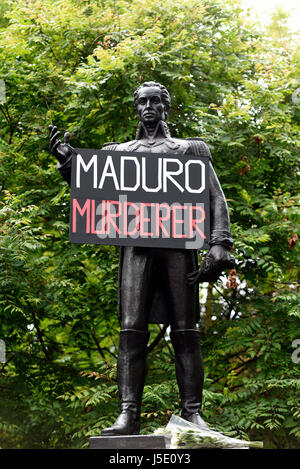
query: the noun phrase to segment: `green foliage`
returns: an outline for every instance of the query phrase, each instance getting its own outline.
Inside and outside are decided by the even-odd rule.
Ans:
[[[229,203],[238,269],[212,287],[204,285],[200,290],[202,343],[206,374],[203,417],[216,428],[233,436],[264,441],[267,447],[299,447],[300,437],[300,365],[292,361],[292,341],[300,337],[297,228],[299,208],[299,190],[297,186],[299,142],[299,46],[289,44],[271,35],[268,40],[247,19],[234,1],[158,0],[89,0],[14,0],[0,3],[0,78],[6,83],[6,101],[0,104],[0,318],[0,338],[6,342],[7,362],[0,365],[0,446],[4,448],[55,448],[86,447],[88,435],[100,434],[100,429],[112,423],[118,414],[116,363],[118,337],[117,298],[118,248],[104,246],[70,245],[68,241],[68,189],[57,172],[54,158],[48,154],[47,131],[49,122],[72,132],[74,146],[98,148],[105,142],[133,139],[136,127],[131,94],[145,80],[161,81],[172,95],[172,109],[169,118],[172,135],[180,137],[201,136],[211,148],[215,167]],[[180,411],[174,368],[174,357],[167,334],[158,342],[159,327],[152,325],[148,362],[148,375],[143,399],[142,418],[143,434],[165,425],[171,413]]]
[[[288,11],[281,5],[276,5],[275,9],[271,15],[271,20],[266,29],[267,33],[271,36],[276,45],[281,45],[285,41],[292,39],[292,34],[287,24],[290,15]]]

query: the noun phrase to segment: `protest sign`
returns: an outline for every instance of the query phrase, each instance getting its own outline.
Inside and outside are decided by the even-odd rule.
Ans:
[[[79,243],[187,249],[208,249],[209,233],[209,184],[208,180],[209,158],[184,155],[85,149],[76,149],[77,154],[73,156],[72,165],[70,217],[70,242]]]

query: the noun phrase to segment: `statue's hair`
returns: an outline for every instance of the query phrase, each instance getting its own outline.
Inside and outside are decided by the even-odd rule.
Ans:
[[[137,110],[137,102],[138,94],[141,89],[145,87],[155,87],[159,88],[161,94],[161,98],[163,103],[165,107],[166,117],[170,109],[171,102],[171,98],[169,93],[166,87],[157,82],[150,81],[148,82],[144,82],[134,93],[134,108],[136,112]]]

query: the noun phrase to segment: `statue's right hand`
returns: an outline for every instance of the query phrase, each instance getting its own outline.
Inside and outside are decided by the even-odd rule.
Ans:
[[[71,156],[72,152],[72,148],[69,144],[70,137],[70,133],[66,132],[64,135],[64,143],[63,143],[57,138],[60,134],[59,130],[58,132],[56,126],[49,125],[49,129],[50,135],[49,133],[50,145],[50,152],[56,157],[60,164],[62,164]]]

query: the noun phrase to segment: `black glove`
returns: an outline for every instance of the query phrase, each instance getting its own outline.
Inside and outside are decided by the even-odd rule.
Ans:
[[[50,144],[49,149],[51,153],[55,156],[61,165],[62,165],[70,158],[73,153],[76,153],[73,147],[69,143],[71,135],[68,131],[64,135],[64,143],[60,142],[62,141],[57,138],[60,134],[56,126],[49,125],[49,129],[50,135],[49,134]]]
[[[236,265],[234,257],[230,254],[228,250],[222,246],[214,245],[210,250],[205,257],[199,270],[187,274],[187,283],[192,286],[198,282],[216,282],[219,278],[222,273],[225,269],[234,269]]]

